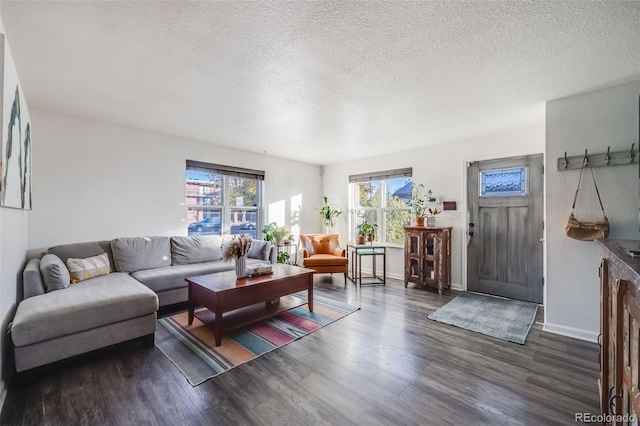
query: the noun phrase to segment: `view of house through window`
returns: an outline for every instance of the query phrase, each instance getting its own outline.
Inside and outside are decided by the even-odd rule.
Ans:
[[[376,242],[398,244],[404,244],[404,226],[410,225],[411,215],[411,190],[412,186],[411,169],[403,169],[391,171],[350,176],[351,212],[351,231],[350,240],[354,240],[357,235],[357,226],[365,221],[377,226]]]
[[[250,234],[254,238],[258,238],[258,230],[260,226],[261,189],[264,176],[264,172],[196,162],[188,160],[186,170],[186,201],[188,212],[187,222],[188,235]]]

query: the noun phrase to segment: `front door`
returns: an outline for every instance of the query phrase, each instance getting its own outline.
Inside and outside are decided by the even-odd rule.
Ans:
[[[533,155],[469,163],[467,171],[467,203],[469,212],[467,260],[467,289],[474,291],[533,302],[542,303],[543,287],[543,154]]]

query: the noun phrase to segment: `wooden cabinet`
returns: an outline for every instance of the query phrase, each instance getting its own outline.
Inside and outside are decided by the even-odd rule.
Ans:
[[[602,258],[600,268],[601,317],[600,356],[600,377],[598,381],[602,414],[606,415],[605,424],[627,424],[631,417],[640,412],[640,392],[639,388],[640,370],[640,259],[629,257],[617,249],[618,240],[599,240]]]
[[[409,282],[421,285],[437,287],[440,295],[444,289],[450,287],[451,277],[451,227],[438,227],[434,228],[418,227],[405,227],[405,275],[404,284],[406,288]]]

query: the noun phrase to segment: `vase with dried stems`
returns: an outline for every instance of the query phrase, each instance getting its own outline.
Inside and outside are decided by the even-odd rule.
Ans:
[[[246,256],[252,243],[252,236],[245,234],[240,234],[232,237],[223,247],[223,260],[228,261],[235,260],[235,269],[237,278],[244,278],[246,275]]]

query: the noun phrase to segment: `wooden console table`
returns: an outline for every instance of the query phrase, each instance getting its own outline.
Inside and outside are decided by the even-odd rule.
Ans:
[[[410,281],[420,285],[437,287],[439,294],[443,293],[443,289],[450,287],[451,279],[451,253],[450,240],[452,227],[437,227],[433,228],[413,227],[405,227],[405,273],[404,284],[406,289]]]
[[[601,331],[600,340],[600,377],[598,381],[602,415],[621,415],[640,414],[640,391],[637,386],[640,369],[640,258],[628,256],[617,248],[619,243],[631,243],[640,246],[640,241],[618,240],[598,240],[601,249],[600,280],[601,301],[600,308]]]

